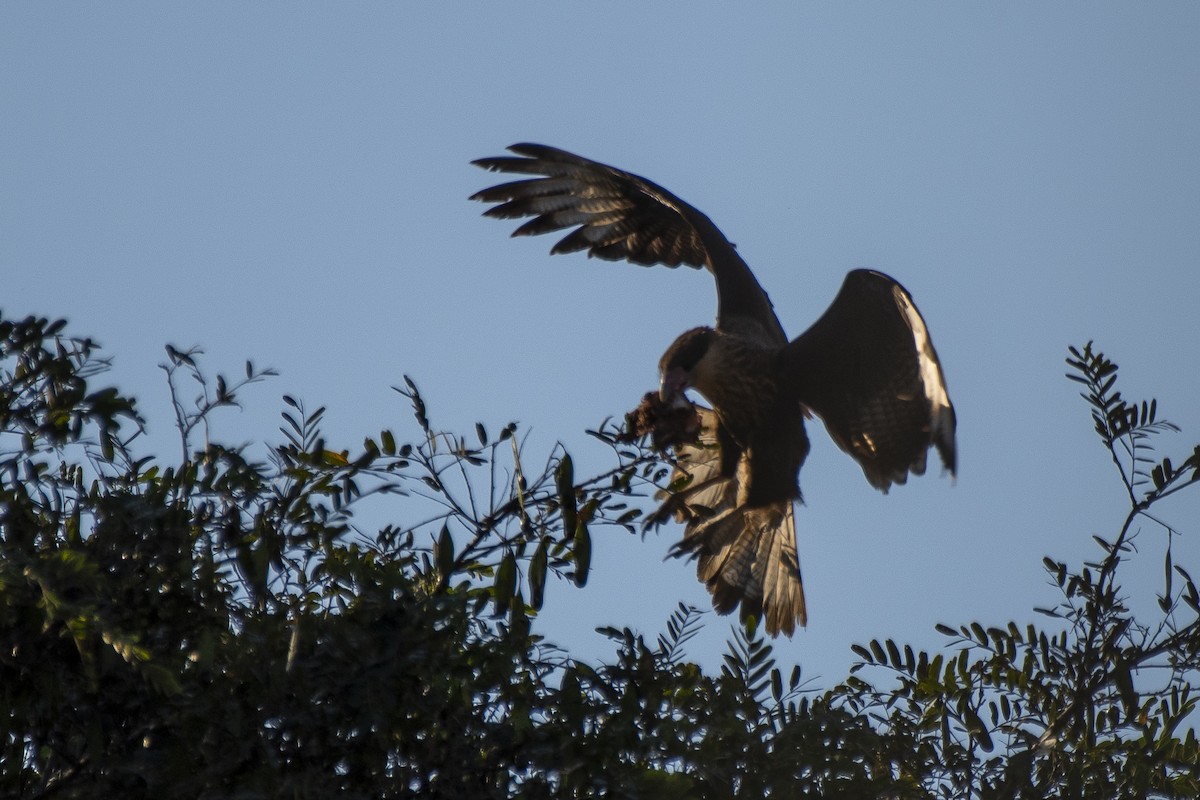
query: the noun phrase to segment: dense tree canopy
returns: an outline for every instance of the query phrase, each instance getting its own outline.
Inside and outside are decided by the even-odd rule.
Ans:
[[[136,452],[141,421],[135,402],[113,388],[96,388],[106,366],[93,341],[67,336],[62,322],[0,320],[0,795],[18,797],[327,797],[1197,797],[1200,790],[1193,689],[1200,672],[1200,593],[1188,570],[1166,551],[1156,614],[1135,616],[1121,582],[1123,564],[1136,557],[1129,536],[1137,520],[1161,526],[1151,507],[1200,479],[1200,446],[1172,460],[1156,450],[1158,436],[1175,428],[1158,417],[1155,402],[1128,402],[1115,389],[1117,366],[1090,345],[1070,351],[1068,377],[1082,385],[1095,429],[1116,465],[1129,508],[1083,566],[1045,560],[1062,598],[1043,626],[969,623],[939,626],[949,641],[934,653],[885,639],[855,648],[860,661],[844,682],[820,692],[800,692],[798,668],[778,664],[753,621],[732,639],[720,671],[709,675],[685,657],[684,646],[699,625],[695,609],[681,605],[655,638],[614,626],[612,657],[590,664],[542,640],[533,621],[549,581],[587,582],[591,530],[601,525],[635,526],[670,469],[644,442],[624,443],[609,426],[594,433],[613,448],[611,470],[582,480],[562,447],[533,465],[515,426],[456,435],[436,429],[413,382],[400,388],[416,417],[409,445],[386,430],[353,448],[323,440],[322,411],[285,396],[283,440],[260,462],[207,430],[212,413],[269,372],[247,367],[237,380],[205,374],[194,353],[168,349],[168,373],[183,450],[177,461]],[[403,521],[364,536],[351,521],[367,495],[385,495]]]

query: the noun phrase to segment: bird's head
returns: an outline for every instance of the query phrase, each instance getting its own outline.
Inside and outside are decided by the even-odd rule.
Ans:
[[[684,393],[691,386],[704,393],[703,380],[705,359],[716,336],[715,330],[707,327],[699,327],[688,331],[678,337],[667,350],[660,361],[661,384],[660,397],[666,403],[675,405],[688,403]]]

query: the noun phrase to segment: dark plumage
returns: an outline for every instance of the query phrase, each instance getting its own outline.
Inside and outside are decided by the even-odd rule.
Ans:
[[[804,333],[789,343],[766,295],[734,247],[703,213],[644,178],[545,145],[519,144],[508,148],[515,154],[472,162],[488,170],[540,176],[491,187],[471,198],[495,204],[484,215],[506,219],[532,216],[512,234],[525,236],[573,228],[550,252],[584,251],[604,259],[709,269],[717,282],[717,325],[685,331],[661,357],[661,407],[642,409],[649,424],[671,434],[684,487],[665,500],[660,518],[673,514],[687,525],[675,552],[698,556],[698,576],[707,584],[718,612],[763,616],[768,633],[791,635],[807,618],[795,542],[793,501],[800,498],[798,472],[810,448],[803,419],[810,412],[821,417],[835,442],[860,463],[869,482],[881,491],[925,471],[927,449],[934,445],[950,473],[955,472],[955,416],[937,357],[923,320],[904,287],[877,271],[852,270],[828,310]],[[679,411],[687,388],[694,388],[712,404],[712,409],[698,408],[699,432],[692,436],[691,412]]]

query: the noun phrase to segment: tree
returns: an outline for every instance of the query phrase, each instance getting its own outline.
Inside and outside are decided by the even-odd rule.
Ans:
[[[1114,389],[1117,367],[1090,346],[1070,352],[1071,378],[1082,382],[1098,433],[1119,468],[1130,512],[1092,565],[1045,564],[1063,594],[1047,628],[941,626],[951,641],[933,654],[887,640],[856,648],[862,661],[844,683],[819,693],[802,691],[799,669],[778,665],[754,621],[732,638],[720,673],[708,675],[686,658],[685,646],[700,624],[695,610],[682,604],[653,641],[627,628],[607,628],[615,653],[599,664],[574,658],[537,634],[535,620],[549,581],[587,582],[591,529],[606,524],[636,530],[651,491],[670,476],[662,455],[607,424],[593,433],[613,448],[612,469],[581,481],[561,446],[535,465],[512,424],[493,436],[480,424],[470,436],[439,432],[412,381],[398,388],[416,418],[413,441],[404,445],[387,429],[354,448],[328,444],[321,435],[322,410],[285,396],[283,439],[266,460],[197,435],[249,385],[271,374],[248,363],[240,379],[206,375],[196,353],[168,349],[167,373],[183,450],[174,463],[136,452],[142,422],[134,402],[113,388],[92,388],[106,367],[94,341],[66,336],[62,322],[0,320],[0,794],[16,797],[593,797],[1195,797],[1200,791],[1200,749],[1189,721],[1200,660],[1200,596],[1190,574],[1167,554],[1158,617],[1134,617],[1118,580],[1132,522],[1199,479],[1200,448],[1175,464],[1154,451],[1155,437],[1174,428],[1156,417],[1156,403],[1127,403]],[[355,513],[370,496],[412,519],[366,535],[354,526]]]

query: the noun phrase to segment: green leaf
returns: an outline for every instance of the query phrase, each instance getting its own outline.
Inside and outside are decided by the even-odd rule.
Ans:
[[[438,572],[444,584],[451,578],[454,567],[454,542],[447,525],[443,524],[435,550],[435,556]]]
[[[530,604],[536,611],[542,608],[547,571],[548,551],[550,536],[543,536],[530,562],[528,573],[528,579],[530,594]]]
[[[590,568],[591,554],[591,539],[586,523],[581,522],[576,526],[573,545],[573,549],[575,569],[574,580],[576,585],[581,588],[586,585]]]
[[[159,664],[149,662],[140,664],[139,670],[143,677],[157,693],[169,696],[175,695],[182,691],[178,677],[173,671]]]
[[[982,750],[989,753],[993,748],[993,741],[984,722],[971,707],[962,707],[961,713],[966,729]]]
[[[1130,665],[1122,658],[1118,657],[1113,665],[1112,674],[1113,678],[1126,709],[1127,714],[1132,717],[1136,715],[1140,702],[1140,697],[1134,687]]]
[[[888,661],[889,665],[896,669],[903,669],[903,663],[899,649],[895,642],[890,638],[886,640],[885,644],[888,655]]]
[[[493,587],[493,601],[497,615],[507,612],[515,593],[517,575],[515,555],[509,551],[502,559],[495,577]]]
[[[558,464],[555,477],[558,498],[562,519],[563,533],[564,537],[576,532],[578,517],[578,507],[574,489],[573,464],[570,454],[564,453]]]

